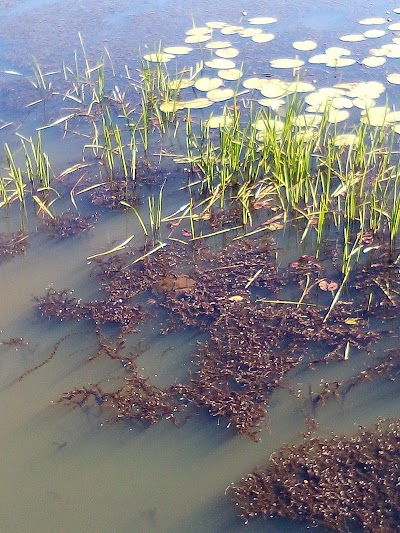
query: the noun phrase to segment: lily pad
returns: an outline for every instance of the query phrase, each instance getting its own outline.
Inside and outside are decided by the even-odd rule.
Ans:
[[[271,60],[270,63],[271,67],[276,68],[297,68],[303,65],[304,65],[304,61],[301,60],[296,58],[281,58],[283,59],[279,59]]]
[[[297,116],[293,119],[293,124],[299,127],[304,127],[317,126],[321,123],[322,119],[322,115],[314,114],[301,114]]]
[[[389,31],[390,30],[393,31],[400,31],[400,23],[394,23],[388,26]]]
[[[347,146],[345,145],[349,146],[353,144],[357,139],[357,135],[353,134],[342,134],[335,136],[333,140],[333,144],[338,147]]]
[[[317,54],[308,59],[308,62],[312,64],[326,64],[326,63],[329,59],[330,58],[326,55],[328,54]]]
[[[262,29],[256,28],[247,28],[243,30],[242,30],[237,34],[242,37],[252,37],[259,34],[263,34]]]
[[[251,40],[257,43],[264,43],[272,41],[274,38],[275,40],[275,35],[271,33],[266,33],[268,34],[262,33],[260,34],[259,34],[252,36]]]
[[[207,48],[212,49],[227,48],[231,47],[231,43],[228,41],[211,41],[205,45],[206,47]]]
[[[387,118],[388,114],[390,113],[390,109],[386,106],[375,107],[367,110],[362,111],[362,115],[361,122],[368,124],[372,126],[383,126],[388,123]]]
[[[224,49],[219,49],[215,50],[215,54],[219,57],[226,59],[230,59],[235,57],[239,55],[239,50],[235,48],[222,48]]]
[[[358,42],[366,40],[366,39],[365,35],[361,34],[349,34],[347,35],[346,35],[339,37],[339,41],[340,40],[344,42]]]
[[[285,100],[281,98],[264,98],[258,100],[259,104],[265,107],[269,107],[270,108],[274,111],[278,110],[281,106],[285,105]]]
[[[389,83],[393,84],[400,85],[400,73],[392,73],[388,75],[386,79],[387,79]]]
[[[316,42],[311,40],[305,40],[303,41],[296,41],[292,43],[293,48],[298,49],[296,50],[307,51],[314,50],[318,46]]]
[[[329,123],[333,123],[334,124],[342,122],[348,119],[350,115],[348,111],[340,109],[335,109],[331,108],[328,113],[327,120]]]
[[[356,60],[351,58],[345,57],[335,57],[331,56],[326,63],[326,66],[336,68],[350,66],[356,63]]]
[[[191,35],[185,38],[185,43],[190,44],[194,44],[198,43],[205,42],[211,39],[211,35],[209,34],[198,34],[196,35]]]
[[[263,79],[255,77],[251,78],[250,78],[243,80],[242,85],[247,89],[261,89],[263,81],[265,81]]]
[[[258,24],[262,25],[271,24],[277,22],[277,19],[272,17],[254,17],[248,19],[249,24],[253,24],[258,25]]]
[[[181,79],[171,80],[168,85],[170,89],[175,90],[179,90],[187,88],[192,87],[194,84],[193,80],[183,78]]]
[[[379,38],[385,35],[387,33],[383,30],[369,30],[365,32],[364,31],[364,36],[368,38]]]
[[[164,63],[169,61],[175,57],[175,55],[167,53],[160,52],[156,52],[154,53],[146,54],[143,56],[146,61],[158,63]]]
[[[358,98],[360,97],[353,99],[353,105],[356,107],[360,109],[368,109],[375,106],[376,104],[375,100],[371,98],[363,97],[365,98]]]
[[[206,26],[212,29],[220,29],[228,25],[227,23],[218,21],[209,21],[211,22],[206,22]]]
[[[168,47],[164,49],[164,52],[171,54],[178,55],[185,55],[192,51],[194,49],[190,47],[180,46],[175,46],[173,47]]]
[[[227,115],[222,115],[218,116],[213,116],[208,119],[207,124],[209,128],[218,128],[226,126],[231,126],[233,123],[233,119],[231,116]]]
[[[174,101],[176,100],[170,100],[164,102],[160,104],[160,110],[165,113],[174,113],[179,110],[184,108],[183,107],[180,102]]]
[[[193,109],[199,109],[208,107],[212,105],[214,103],[207,98],[198,98],[196,99],[179,102],[182,107],[182,108]]]
[[[232,61],[227,59],[219,58],[215,58],[215,59],[208,61],[204,62],[206,63],[204,64],[210,68],[219,69],[231,69],[235,68],[235,63]]]
[[[211,90],[219,88],[223,83],[222,79],[215,77],[216,78],[202,77],[198,78],[194,84],[195,88],[201,91],[207,92]]]
[[[385,24],[387,21],[388,20],[382,17],[372,17],[370,18],[366,18],[359,21],[359,24],[366,25],[378,25]]]
[[[210,101],[215,102],[219,102],[227,100],[231,98],[235,95],[235,91],[233,89],[227,88],[222,89],[218,88],[214,89],[207,92],[207,97]]]
[[[237,34],[238,33],[244,29],[243,26],[238,26],[228,25],[230,26],[226,26],[221,29],[221,33],[225,35]]]
[[[218,71],[218,76],[224,80],[229,81],[234,81],[240,79],[243,75],[243,74],[242,70],[238,69],[224,69]]]
[[[371,56],[364,58],[361,63],[365,66],[372,68],[377,67],[382,65],[386,62],[386,58],[384,57]]]
[[[330,57],[338,58],[343,56],[347,56],[351,55],[351,51],[345,48],[339,47],[330,47],[325,50],[325,54]]]
[[[202,27],[195,27],[190,29],[185,32],[186,35],[191,36],[202,34],[207,34],[212,32],[212,30],[210,27],[206,26]]]

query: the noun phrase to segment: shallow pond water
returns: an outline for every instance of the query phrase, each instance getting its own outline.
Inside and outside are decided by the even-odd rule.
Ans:
[[[94,227],[70,239],[55,238],[43,229],[43,217],[36,217],[34,204],[22,215],[16,205],[0,209],[0,233],[26,230],[30,239],[25,253],[0,264],[1,301],[0,306],[0,530],[10,532],[103,532],[184,533],[249,532],[326,531],[322,526],[279,519],[253,519],[246,525],[226,494],[227,487],[258,466],[262,466],[285,443],[298,443],[306,427],[302,399],[311,385],[342,379],[361,371],[389,348],[398,347],[399,317],[388,315],[369,326],[393,332],[373,346],[371,352],[351,350],[345,365],[320,365],[312,373],[302,366],[289,373],[290,388],[276,389],[269,399],[268,423],[263,423],[260,443],[235,433],[225,420],[209,416],[206,409],[195,411],[177,428],[168,419],[148,428],[136,423],[108,423],[95,408],[74,409],[56,402],[64,392],[91,383],[116,383],[124,373],[120,362],[103,356],[90,360],[98,348],[92,322],[47,320],[37,311],[33,297],[42,297],[48,288],[73,289],[77,297],[87,301],[104,297],[88,257],[107,251],[134,235],[131,243],[138,254],[145,241],[137,216],[131,211],[97,209],[84,194],[77,204],[85,215],[100,213]],[[158,45],[182,46],[187,28],[214,20],[247,25],[248,17],[269,16],[279,19],[272,30],[277,39],[261,45],[235,36],[226,36],[243,49],[241,58],[247,77],[272,73],[269,59],[295,56],[291,43],[297,40],[316,39],[319,51],[297,53],[306,59],[330,46],[350,46],[359,61],[379,39],[350,43],[340,42],[339,36],[366,31],[356,21],[368,17],[383,17],[397,23],[396,1],[348,2],[323,0],[317,4],[295,1],[191,1],[150,0],[140,3],[121,0],[117,5],[101,0],[65,4],[57,0],[22,0],[12,2],[0,1],[0,71],[15,71],[23,75],[0,73],[1,121],[14,123],[0,130],[0,142],[16,146],[15,132],[27,137],[44,125],[70,112],[72,102],[50,97],[46,104],[25,107],[39,96],[26,77],[32,76],[32,56],[47,73],[73,61],[74,50],[80,50],[78,31],[82,36],[89,59],[96,62],[106,45],[122,83],[125,65],[135,72],[141,54],[156,50]],[[137,356],[138,370],[161,388],[186,379],[193,356],[208,335],[191,327],[162,336],[159,325],[164,315],[155,315],[138,326],[139,332],[129,335],[129,347]],[[400,404],[397,382],[376,379],[354,388],[342,401],[328,402],[316,412],[321,434],[354,433],[359,426],[372,426],[378,418],[398,417]],[[352,81],[381,81],[386,84],[388,101],[398,106],[397,86],[386,83],[386,75],[400,69],[400,59],[389,59],[382,67],[369,69],[359,64],[341,69],[305,64],[304,79],[320,86]],[[166,177],[163,199],[163,215],[174,213],[188,200],[183,189],[188,177],[171,159],[154,159],[161,173],[140,187],[141,200],[138,209],[148,223],[147,196],[157,194]],[[56,128],[43,129],[43,142],[55,175],[79,161],[82,154],[82,138]],[[299,229],[273,232],[279,270],[283,272],[299,257],[312,252],[313,242],[299,243]],[[73,210],[68,188],[83,172],[66,176],[56,188],[68,190],[62,205],[67,210]],[[171,142],[181,154],[183,140],[177,135]],[[393,32],[388,31],[379,46],[390,41]],[[284,69],[283,79],[292,79],[293,73]],[[281,296],[299,298],[289,291]],[[176,61],[183,67],[186,55]],[[195,59],[205,57],[203,48]],[[220,237],[211,246],[220,247]],[[318,355],[321,346],[312,347]]]

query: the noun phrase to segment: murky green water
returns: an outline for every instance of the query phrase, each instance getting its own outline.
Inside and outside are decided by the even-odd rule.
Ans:
[[[115,532],[204,533],[254,531],[305,531],[312,526],[280,520],[255,520],[245,525],[225,494],[225,489],[267,458],[284,443],[296,443],[305,427],[301,406],[287,390],[279,390],[271,396],[268,428],[263,429],[259,444],[244,436],[240,436],[200,411],[178,428],[165,421],[151,428],[125,424],[107,424],[94,410],[69,409],[55,402],[64,392],[82,384],[118,379],[122,372],[119,364],[104,357],[88,362],[97,345],[91,324],[48,321],[37,314],[32,297],[43,295],[48,287],[71,288],[84,300],[99,298],[99,289],[86,258],[107,249],[134,234],[136,248],[143,244],[143,233],[134,214],[106,210],[94,228],[73,239],[56,240],[40,230],[38,219],[28,211],[29,247],[24,255],[0,265],[0,343],[12,338],[24,338],[24,344],[14,346],[0,345],[0,532]],[[355,2],[325,1],[309,6],[309,2],[277,1],[270,4],[260,1],[178,2],[153,0],[139,4],[124,0],[112,5],[102,0],[68,3],[47,0],[1,2],[0,49],[0,69],[30,73],[32,55],[48,70],[59,68],[62,60],[70,61],[79,44],[77,33],[82,32],[89,55],[97,58],[106,44],[117,69],[126,64],[137,67],[139,54],[160,40],[169,45],[182,44],[185,30],[195,21],[198,26],[209,20],[225,20],[236,24],[246,16],[276,16],[276,39],[268,49],[273,57],[286,56],[293,40],[313,38],[323,47],[339,45],[338,36],[359,31],[357,19],[369,16],[400,17],[389,11],[398,6],[394,1]],[[131,340],[133,350],[145,346],[137,367],[156,384],[162,386],[184,379],[199,337],[194,329],[161,337],[157,320],[149,320]],[[398,384],[377,380],[354,389],[343,402],[329,402],[318,413],[322,434],[352,432],[360,425],[370,425],[379,417],[399,416]],[[0,74],[1,120],[14,122],[26,136],[52,117],[53,105],[23,109],[36,95],[19,77]],[[386,73],[400,70],[399,58],[389,65],[369,70],[356,65],[353,69],[336,72],[318,67],[309,68],[309,79],[329,84],[338,81],[385,80]],[[52,129],[42,133],[56,173],[76,162],[83,144],[72,136],[65,138]],[[326,365],[311,374],[295,370],[290,377],[292,386],[302,390],[322,380],[335,380],[349,374],[349,370]],[[362,369],[388,346],[398,345],[398,319],[379,325],[395,331],[390,341],[377,344],[373,354],[350,354],[351,372]],[[172,213],[181,206],[185,196],[175,193],[185,180],[171,163],[164,199],[164,213]],[[307,250],[297,246],[297,234],[276,235],[282,268]],[[248,77],[259,67],[271,71],[259,45],[246,43],[243,60],[250,63]],[[22,223],[17,209],[0,211],[0,232],[17,231]],[[51,361],[19,381],[18,377],[47,358],[59,340],[64,338]],[[358,58],[375,43],[351,43]],[[0,130],[0,143],[9,142],[9,129]],[[389,97],[395,96],[395,87],[388,87]]]

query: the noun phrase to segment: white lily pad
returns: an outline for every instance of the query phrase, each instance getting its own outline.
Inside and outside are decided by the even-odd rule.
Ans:
[[[294,48],[301,51],[309,51],[314,50],[318,46],[316,42],[312,40],[305,40],[303,41],[296,41],[292,43],[293,48]]]
[[[379,38],[385,35],[387,33],[383,30],[369,30],[365,32],[364,31],[364,36],[368,38]]]
[[[262,29],[256,28],[246,28],[237,33],[240,35],[238,36],[245,37],[252,37],[259,34],[263,34]]]
[[[393,131],[397,134],[400,134],[400,125],[397,125],[393,127]]]
[[[382,17],[372,17],[370,18],[366,18],[359,21],[359,24],[366,25],[378,25],[385,24],[387,21],[388,20]]]
[[[296,58],[283,58],[279,59],[271,60],[270,63],[271,67],[276,68],[291,68],[291,69],[300,67],[300,66],[304,65],[304,61],[301,60]]]
[[[190,47],[180,46],[175,46],[173,47],[168,47],[164,49],[164,52],[171,54],[178,55],[185,55],[192,51],[194,49]]]
[[[250,78],[243,80],[242,85],[247,89],[261,89],[263,81],[265,81],[263,79],[255,77],[251,78]]]
[[[350,66],[356,63],[356,60],[351,58],[345,57],[332,57],[334,56],[330,57],[326,63],[326,66],[336,68],[345,67]]]
[[[357,135],[353,134],[340,134],[336,136],[335,136],[333,140],[333,144],[338,147],[349,146],[353,145],[356,141],[357,139]]]
[[[375,100],[367,97],[361,98],[358,97],[353,100],[353,105],[358,108],[361,109],[368,109],[375,106],[376,104]]]
[[[315,87],[312,83],[297,81],[293,81],[295,82],[289,82],[286,87],[287,91],[288,91],[292,93],[298,92],[296,93],[306,93],[315,91]]]
[[[208,119],[207,124],[209,128],[218,128],[222,127],[231,126],[233,123],[233,119],[231,116],[227,115],[220,115],[218,116],[216,115],[211,117]]]
[[[205,98],[200,98],[179,102],[182,107],[182,108],[193,109],[199,109],[209,107],[214,103],[208,99],[204,97]]]
[[[187,88],[192,87],[194,84],[193,80],[183,78],[181,79],[171,80],[168,85],[170,89],[175,90],[179,90]]]
[[[209,27],[207,26],[203,26],[205,27],[195,27],[190,29],[185,32],[186,35],[191,36],[202,34],[208,34],[212,32],[212,29]]]
[[[281,106],[285,105],[285,100],[281,98],[263,98],[258,100],[259,104],[265,107],[269,107],[270,108],[274,111],[278,110]]]
[[[294,118],[293,123],[295,126],[302,127],[318,126],[321,123],[322,119],[322,115],[316,114],[301,114],[299,115],[298,115]]]
[[[400,31],[400,23],[394,23],[388,26],[389,31],[390,30],[393,31]]]
[[[185,38],[185,43],[189,44],[193,44],[205,42],[211,39],[211,35],[209,34],[199,34],[195,35],[191,35]]]
[[[215,54],[219,57],[227,59],[230,59],[235,57],[239,55],[239,50],[235,48],[222,48],[224,49],[219,49],[215,50]]]
[[[353,103],[351,99],[344,96],[337,96],[339,97],[334,97],[331,101],[331,106],[336,109],[349,109],[353,107]]]
[[[347,35],[346,35],[339,37],[339,41],[340,40],[344,42],[358,42],[366,40],[366,39],[365,35],[361,34],[349,34]]]
[[[210,68],[219,69],[231,69],[235,68],[235,63],[232,61],[227,59],[219,58],[215,58],[215,59],[208,61],[204,62],[206,63],[204,64]]]
[[[167,53],[160,52],[156,52],[154,53],[146,54],[143,56],[146,61],[158,63],[164,63],[169,61],[175,57],[175,55]]]
[[[174,100],[167,100],[169,101],[162,102],[159,107],[162,112],[167,113],[174,113],[179,110],[184,108],[183,107],[181,103]]]
[[[211,41],[205,45],[206,47],[207,48],[212,49],[227,48],[231,47],[231,43],[228,41]]]
[[[364,58],[361,63],[365,66],[369,67],[370,68],[378,67],[382,65],[386,62],[386,58],[385,57],[371,56],[367,56],[369,57]]]
[[[275,35],[271,33],[260,33],[262,34],[258,34],[251,37],[252,41],[258,43],[264,43],[272,41],[274,38],[275,40]]]
[[[229,81],[234,81],[240,79],[243,75],[243,71],[239,69],[223,69],[218,71],[218,76],[224,80]]]
[[[377,127],[387,125],[387,117],[391,110],[386,106],[379,106],[362,111],[362,115],[361,122]]]
[[[308,62],[312,64],[325,64],[328,60],[329,58],[330,57],[325,54],[317,54],[308,59]]]
[[[209,21],[211,22],[206,22],[206,26],[212,29],[220,29],[228,25],[227,23],[218,21]]]
[[[194,87],[200,91],[208,92],[208,91],[219,88],[223,83],[222,79],[215,77],[216,78],[202,77],[198,78],[194,84]]]
[[[400,111],[392,111],[388,113],[386,117],[386,121],[389,123],[399,122],[400,120]]]
[[[271,24],[277,22],[277,20],[276,18],[268,17],[254,17],[248,19],[249,24],[253,24],[258,25],[258,24],[262,25]]]
[[[233,89],[227,88],[222,89],[218,88],[214,89],[207,92],[207,97],[210,101],[215,102],[219,102],[227,100],[231,98],[235,95],[235,91]]]
[[[263,84],[260,89],[262,95],[267,98],[276,98],[280,97],[285,96],[289,93],[287,89],[287,84],[276,79],[276,83]]]
[[[382,47],[378,48],[373,48],[369,51],[372,56],[378,57],[382,57],[386,56],[387,50]]]
[[[392,73],[388,75],[386,79],[387,79],[389,83],[393,84],[400,85],[400,73]]]
[[[243,26],[239,26],[229,25],[230,26],[226,26],[221,29],[221,33],[225,35],[230,35],[240,33],[238,32],[244,30]]]
[[[343,56],[349,56],[351,55],[351,51],[345,48],[339,47],[330,47],[325,50],[325,54],[329,56],[330,57],[339,58]]]
[[[348,111],[340,109],[337,109],[331,108],[328,113],[327,120],[329,123],[333,123],[334,124],[342,122],[348,119],[350,115]]]
[[[394,43],[390,48],[386,48],[386,57],[391,58],[400,58],[400,45]]]
[[[284,127],[284,123],[277,119],[268,118],[264,118],[258,120],[251,125],[258,131],[263,132],[269,130],[282,131]]]

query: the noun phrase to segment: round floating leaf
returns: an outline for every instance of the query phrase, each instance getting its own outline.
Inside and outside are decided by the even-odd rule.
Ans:
[[[378,57],[382,57],[386,55],[387,51],[387,50],[382,47],[380,48],[374,48],[370,49],[370,54],[373,56]]]
[[[315,41],[309,40],[305,40],[303,41],[294,41],[292,45],[295,49],[303,51],[308,51],[313,50],[317,47],[317,43]]]
[[[363,98],[355,98],[353,101],[353,105],[358,108],[361,109],[369,109],[370,107],[374,107],[376,104],[375,100],[370,98],[365,97]]]
[[[400,58],[400,45],[398,44],[394,44],[389,48],[385,49],[386,53],[386,56],[389,58]]]
[[[400,111],[392,111],[388,113],[386,117],[386,121],[389,123],[399,122],[400,120]]]
[[[202,27],[195,27],[190,29],[185,32],[185,34],[189,36],[193,36],[201,34],[207,34],[212,32],[212,29],[209,27],[206,26]]]
[[[344,110],[330,109],[328,113],[327,120],[330,123],[337,123],[342,122],[348,119],[350,115],[348,111]]]
[[[317,126],[321,123],[322,119],[322,115],[314,114],[301,114],[297,116],[293,119],[293,124],[299,127],[304,127]]]
[[[293,82],[289,82],[286,87],[289,92],[306,93],[315,91],[315,87],[313,84],[305,82],[297,81]]]
[[[354,134],[341,134],[336,136],[333,140],[333,144],[338,147],[347,146],[345,145],[349,146],[353,144],[357,140],[357,136]]]
[[[400,125],[397,125],[393,127],[393,130],[395,133],[400,135]]]
[[[194,49],[190,47],[180,46],[177,46],[173,47],[168,47],[164,49],[164,52],[171,54],[178,55],[183,55],[187,54],[193,50]]]
[[[393,31],[400,31],[400,23],[394,23],[388,26],[389,31],[390,30]]]
[[[222,58],[229,59],[233,58],[239,55],[239,50],[235,48],[225,48],[221,49],[217,49],[215,52],[217,56]]]
[[[267,98],[275,98],[279,97],[284,96],[290,93],[288,89],[288,84],[280,80],[274,79],[272,80],[262,80],[262,83],[260,89],[261,94]]]
[[[277,22],[277,20],[276,18],[268,17],[255,17],[248,19],[249,24],[253,24],[258,25],[258,24],[262,25],[271,24]]]
[[[353,107],[353,103],[351,99],[348,98],[343,96],[338,96],[340,97],[334,97],[331,101],[331,106],[336,109],[349,109]]]
[[[377,67],[382,65],[386,62],[386,58],[384,57],[370,56],[365,58],[364,58],[361,63],[366,66],[370,68],[372,68]]]
[[[338,67],[338,68],[343,67],[350,66],[356,63],[356,60],[354,59],[349,58],[345,57],[341,57],[335,58],[337,57],[330,57],[326,63],[326,66],[335,68]]]
[[[242,30],[239,32],[238,32],[241,37],[252,37],[256,35],[261,34],[263,33],[261,29],[257,28],[247,28],[243,30]]]
[[[390,109],[386,106],[375,107],[367,110],[362,111],[362,115],[361,122],[368,124],[372,126],[383,126],[388,123],[387,118],[388,114],[390,113]]]
[[[318,54],[308,59],[308,62],[312,64],[324,64],[329,60],[329,56],[326,54]]]
[[[296,133],[295,133],[294,137],[299,141],[309,142],[317,138],[318,136],[318,132],[315,128],[309,127],[305,127],[307,128],[301,130]]]
[[[230,35],[238,33],[244,29],[242,26],[238,26],[228,25],[230,26],[226,26],[221,29],[221,33],[225,35]]]
[[[345,42],[358,42],[366,40],[366,39],[365,35],[361,34],[350,34],[339,37],[341,38],[338,39]]]
[[[159,107],[162,112],[167,113],[174,113],[180,109],[184,109],[180,101],[178,104],[178,102],[174,100],[171,100],[161,103]]]
[[[330,57],[337,58],[341,57],[342,56],[347,56],[351,55],[351,51],[347,49],[340,47],[330,47],[325,50],[325,54]]]
[[[263,118],[265,119],[260,119],[253,123],[252,126],[258,131],[264,132],[268,130],[282,131],[284,127],[284,123],[277,119],[273,119]]]
[[[381,37],[387,33],[383,30],[369,30],[365,32],[364,31],[364,36],[368,38],[377,38]]]
[[[235,91],[231,89],[227,88],[223,89],[216,88],[218,89],[211,90],[207,92],[207,97],[210,101],[215,102],[219,102],[227,100],[231,98],[235,95]]]
[[[392,73],[387,76],[387,78],[388,82],[392,84],[400,85],[400,73]]]
[[[187,88],[192,87],[194,84],[193,80],[186,79],[182,78],[183,79],[171,80],[168,85],[170,89],[175,90],[179,90]]]
[[[303,65],[304,65],[304,61],[301,60],[296,58],[281,58],[283,59],[279,59],[271,60],[270,63],[271,67],[276,68],[297,68]]]
[[[262,85],[262,84],[264,80],[260,78],[252,77],[254,78],[249,78],[243,81],[242,84],[246,89],[261,89]]]
[[[185,42],[188,44],[194,44],[198,43],[205,42],[211,39],[211,35],[203,34],[199,34],[197,35],[191,35],[185,38]]]
[[[268,34],[263,33],[255,35],[254,35],[251,40],[257,43],[264,43],[272,41],[274,38],[275,40],[275,35],[271,33],[266,33]]]
[[[144,55],[144,59],[150,62],[160,63],[164,63],[169,61],[175,57],[173,54],[166,53],[160,52],[154,52],[156,53],[152,53]]]
[[[259,104],[265,107],[268,107],[275,111],[285,104],[285,100],[281,98],[264,98],[259,100],[258,99]]]
[[[231,43],[228,41],[212,41],[208,43],[205,46],[210,49],[227,48],[231,47]]]
[[[233,118],[230,116],[225,115],[222,115],[218,116],[213,116],[207,121],[207,125],[211,128],[218,128],[226,126],[231,126],[233,123]]]
[[[214,103],[207,98],[198,98],[196,99],[185,101],[183,101],[179,104],[183,107],[181,108],[194,109],[198,109],[205,108],[210,106]]]
[[[226,26],[228,26],[228,24],[224,22],[212,21],[208,22],[206,22],[206,26],[212,29],[220,29]]]
[[[227,59],[219,58],[215,58],[215,59],[208,61],[204,62],[206,63],[204,64],[210,68],[219,69],[231,69],[235,68],[235,63],[232,61]]]
[[[359,21],[359,24],[366,25],[377,25],[384,24],[388,21],[384,18],[380,17],[374,17],[370,18],[366,18]]]
[[[218,76],[224,80],[230,81],[234,81],[239,79],[243,76],[243,72],[239,69],[225,69],[223,70],[219,70],[218,72]]]
[[[207,92],[211,90],[219,88],[223,83],[223,81],[219,78],[214,78],[202,77],[197,79],[194,85],[195,88],[201,91]]]
[[[400,14],[400,8],[396,8],[392,10],[394,11],[393,12],[397,14]]]

